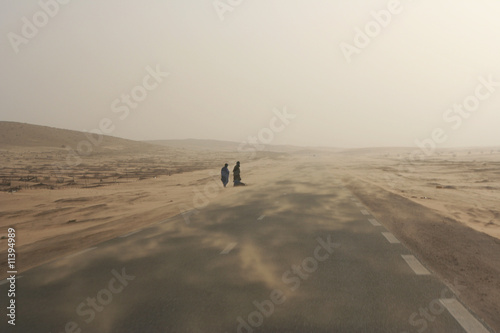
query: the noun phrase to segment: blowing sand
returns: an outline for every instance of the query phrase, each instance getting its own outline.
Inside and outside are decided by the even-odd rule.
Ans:
[[[242,163],[242,178],[252,186],[294,174],[301,165],[321,164],[327,166],[375,215],[392,232],[429,267],[451,285],[458,279],[465,288],[459,296],[495,329],[500,330],[500,210],[500,154],[497,150],[447,151],[410,165],[403,163],[401,157],[408,153],[405,149],[365,150],[338,152],[298,150],[294,153],[261,153],[250,161],[247,154],[194,148],[147,146],[128,147],[126,142],[120,141],[86,158],[83,164],[63,175],[54,175],[50,168],[52,161],[64,158],[66,151],[60,146],[42,147],[4,145],[0,151],[2,158],[2,185],[0,193],[0,237],[6,237],[8,227],[16,228],[19,272],[90,247],[100,242],[138,230],[176,215],[203,208],[215,197],[223,199],[246,188],[222,188],[219,179],[219,171],[226,160],[232,166],[238,158]],[[0,239],[0,278],[6,278],[6,238]]]

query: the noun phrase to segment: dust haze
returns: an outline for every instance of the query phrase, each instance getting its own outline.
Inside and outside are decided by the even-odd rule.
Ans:
[[[500,207],[500,136],[500,1],[471,1],[303,1],[293,0],[123,1],[11,0],[0,3],[0,70],[0,279],[8,278],[8,253],[14,228],[17,271],[23,278],[17,287],[26,292],[18,300],[18,323],[24,331],[55,331],[71,320],[94,332],[129,331],[149,324],[175,331],[234,331],[243,313],[254,313],[254,290],[267,296],[281,281],[282,268],[312,254],[303,251],[317,235],[333,235],[351,246],[339,249],[326,264],[331,268],[315,275],[320,283],[294,278],[305,285],[274,315],[261,329],[273,331],[360,331],[356,308],[367,312],[366,331],[401,331],[418,324],[443,333],[460,324],[448,314],[414,321],[412,312],[439,301],[428,287],[421,291],[392,280],[444,284],[488,329],[500,331]],[[87,296],[96,295],[94,282],[111,277],[99,275],[117,264],[144,272],[119,296],[128,301],[112,303],[88,327],[73,309]],[[398,252],[415,253],[415,257],[434,274],[424,279],[411,275]],[[243,186],[237,186],[233,167],[240,161]],[[229,163],[228,187],[221,184],[221,167]],[[375,280],[364,281],[376,272],[387,288],[384,295]],[[159,306],[149,313],[140,306],[158,301]],[[384,243],[388,233],[399,245]],[[354,293],[331,289],[352,286]],[[0,280],[0,288],[7,288],[7,280]],[[104,288],[97,295],[112,294]]]
[[[1,119],[82,131],[98,129],[102,118],[112,119],[114,126],[111,135],[134,140],[209,139],[242,142],[269,125],[274,109],[286,109],[297,118],[271,140],[273,144],[340,147],[417,146],[416,142],[431,138],[435,128],[444,130],[437,147],[498,146],[497,130],[500,123],[500,67],[497,60],[500,53],[500,4],[496,1],[371,1],[369,5],[359,1],[296,1],[274,0],[262,2],[235,1],[229,6],[223,1],[190,2],[170,0],[142,3],[131,1],[84,2],[78,1],[43,7],[36,1],[5,1],[0,5],[2,74],[0,102]],[[475,95],[482,79],[491,82],[489,87],[478,89],[482,97],[478,104],[465,98]],[[151,72],[162,73],[146,81],[146,93],[140,89]],[[465,103],[463,112],[453,108]]]

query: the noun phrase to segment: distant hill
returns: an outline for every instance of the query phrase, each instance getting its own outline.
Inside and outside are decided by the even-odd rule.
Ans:
[[[405,156],[407,157],[414,153],[425,154],[425,151],[416,146],[412,147],[382,147],[360,148],[346,149],[339,152],[342,155],[357,156],[388,157],[397,158]],[[428,157],[444,155],[451,155],[456,154],[460,155],[473,154],[481,154],[496,153],[500,152],[500,147],[469,147],[447,148],[440,148],[430,149],[426,147],[426,151],[429,151],[429,155],[423,155]]]
[[[187,139],[181,140],[157,140],[143,141],[147,143],[163,146],[166,146],[174,148],[192,150],[196,150],[225,151],[235,151],[239,148],[239,143],[235,142],[215,140],[188,139]]]
[[[222,152],[226,151],[229,152],[237,152],[240,148],[245,151],[253,146],[249,144],[243,144],[237,142],[214,140],[190,139],[183,139],[181,140],[162,140],[144,141],[153,144],[165,146],[182,149],[193,150],[215,151]],[[288,145],[262,145],[258,148],[268,152],[287,153],[292,153],[301,152],[307,148]]]
[[[70,146],[74,148],[82,141],[89,141],[88,134],[83,132],[55,128],[51,127],[14,122],[0,121],[0,148],[17,147],[49,147],[60,148],[66,146]],[[140,142],[103,135],[101,144],[93,147],[96,150],[107,148],[114,149],[148,149],[155,146],[142,142]]]
[[[371,156],[396,155],[400,154],[403,155],[408,154],[419,148],[405,147],[371,147],[367,148],[357,148],[345,149],[339,152],[339,153],[343,155],[362,156]]]
[[[19,147],[43,147],[62,148],[67,145],[75,148],[82,141],[88,141],[87,133],[76,131],[16,122],[0,121],[0,148]],[[229,152],[238,152],[242,143],[228,141],[195,139],[173,140],[136,141],[110,136],[103,136],[103,142],[98,146],[93,146],[94,151],[105,150],[137,150],[141,151],[161,149],[163,151],[180,151]],[[405,156],[419,149],[416,147],[380,147],[345,149],[322,147],[302,147],[287,145],[266,145],[261,147],[265,152],[276,153],[289,153],[297,155],[311,155],[325,153],[355,156],[367,156],[396,157]],[[500,147],[480,147],[442,148],[436,149],[435,154],[451,154],[456,153],[460,155],[500,152]],[[253,146],[245,144],[242,148],[246,151]]]
[[[0,121],[0,148],[17,147],[42,147],[63,148],[66,146],[70,146],[74,148],[82,141],[89,141],[89,133],[44,126],[16,122]],[[165,148],[167,147],[175,150],[198,151],[236,152],[240,147],[241,143],[227,141],[194,139],[172,140],[136,141],[103,135],[103,142],[97,147],[92,147],[97,151],[101,149],[131,149],[138,150]],[[297,152],[305,148],[289,146],[265,145],[265,151],[270,152]],[[247,149],[253,147],[248,144],[242,148]]]

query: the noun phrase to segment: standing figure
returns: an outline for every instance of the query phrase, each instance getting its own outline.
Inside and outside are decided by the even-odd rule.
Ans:
[[[225,188],[228,183],[229,181],[229,178],[230,172],[228,168],[228,165],[227,162],[221,170],[221,180]]]
[[[234,184],[234,186],[244,186],[245,184],[241,182],[240,169],[240,162],[238,161],[235,166],[233,170]]]

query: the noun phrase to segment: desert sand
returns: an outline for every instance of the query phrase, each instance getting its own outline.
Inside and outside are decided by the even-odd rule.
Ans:
[[[301,165],[314,163],[326,165],[395,235],[435,272],[451,285],[457,277],[466,288],[460,295],[472,308],[496,328],[500,329],[500,223],[500,150],[489,148],[443,150],[409,165],[405,159],[413,150],[404,148],[358,149],[353,150],[288,148],[281,152],[275,147],[252,154],[238,151],[237,144],[191,141],[145,143],[106,137],[77,163],[68,164],[69,147],[77,147],[82,140],[90,140],[82,133],[31,125],[0,122],[0,156],[2,163],[0,173],[0,278],[6,278],[6,237],[9,226],[16,229],[19,272],[77,252],[103,241],[126,234],[180,214],[189,219],[189,211],[205,208],[215,196],[223,199],[245,188],[222,187],[219,180],[220,169],[226,161],[232,167],[237,160],[242,161],[242,179],[251,186],[263,184],[279,175],[293,174]],[[62,170],[54,167],[54,163],[67,166]]]

